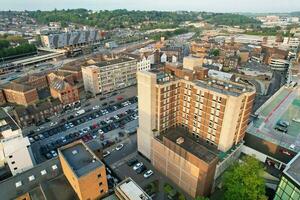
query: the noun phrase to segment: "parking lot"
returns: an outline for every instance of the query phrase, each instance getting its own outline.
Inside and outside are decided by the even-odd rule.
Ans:
[[[46,122],[34,124],[31,126],[27,127],[23,127],[22,130],[23,135],[28,136],[26,135],[31,135],[37,131],[44,130],[48,127],[53,126],[65,120],[65,121],[69,120],[73,117],[74,117],[76,113],[79,109],[92,110],[94,106],[95,107],[99,106],[100,107],[104,107],[108,105],[113,104],[119,101],[118,98],[120,97],[123,99],[129,99],[136,96],[136,86],[133,86],[126,88],[110,93],[106,94],[103,96],[99,95],[93,98],[87,99],[81,99],[81,103],[74,106],[66,106],[62,113],[57,113],[51,117],[47,119],[46,118]]]
[[[178,191],[179,191],[183,194],[185,194],[186,199],[192,199],[182,191],[175,185],[166,177],[153,168],[153,167],[150,162],[140,155],[135,151],[133,153],[127,154],[122,151],[118,151],[117,154],[122,154],[122,159],[118,160],[117,162],[111,163],[109,164],[111,168],[116,175],[123,180],[128,177],[130,177],[136,182],[144,189],[150,184],[154,182],[158,183],[158,190],[157,192],[153,194],[148,194],[155,200],[159,200],[168,199],[164,191],[163,187],[165,183],[169,184]],[[141,173],[137,173],[137,171],[132,168],[137,164],[135,163],[131,163],[129,162],[133,160],[137,160],[137,162],[142,162],[143,164],[146,168]],[[146,171],[150,170],[154,173],[152,175],[146,178],[145,179],[144,175]],[[111,155],[104,159],[106,162],[109,161]]]
[[[104,147],[108,146],[115,142],[114,139],[123,136],[127,131],[137,127],[137,98],[132,98],[123,102],[108,106],[105,108],[93,110],[84,115],[72,119],[64,123],[43,131],[41,131],[29,136],[33,153],[37,163],[43,162],[45,159],[49,159],[57,155],[56,149],[75,140],[81,139],[85,142],[89,141],[93,139],[100,138]]]

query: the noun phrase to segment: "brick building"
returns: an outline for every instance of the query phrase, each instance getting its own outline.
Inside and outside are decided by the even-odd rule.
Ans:
[[[52,116],[61,112],[63,107],[61,103],[58,99],[53,99],[55,100],[49,101],[49,100],[38,104],[30,105],[27,107],[17,107],[11,111],[11,114],[15,120],[19,125],[19,126],[24,127],[32,125],[37,123],[44,122],[48,118]]]
[[[38,94],[36,88],[27,85],[15,83],[10,83],[8,84],[3,86],[3,91],[7,102],[12,103],[18,104],[20,105],[27,106],[36,102],[39,100]]]
[[[46,75],[50,72],[44,72],[42,73],[37,73],[25,76],[20,78],[13,81],[14,83],[26,85],[38,89],[36,90],[41,90],[47,88],[48,86],[47,76]]]
[[[50,91],[51,95],[53,98],[57,98],[59,99],[61,103],[65,105],[74,103],[79,101],[80,99],[79,95],[79,91],[76,85],[70,83],[64,80],[62,80],[58,78],[57,78],[51,83],[50,87]]]

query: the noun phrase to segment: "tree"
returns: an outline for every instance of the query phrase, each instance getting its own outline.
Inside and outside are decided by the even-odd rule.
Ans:
[[[224,180],[223,180],[225,195],[225,200],[234,200],[238,199],[249,200],[266,200],[265,191],[265,182],[262,176],[264,170],[260,162],[255,158],[250,156],[246,156],[241,163],[235,163],[224,175]]]
[[[212,49],[209,54],[217,57],[218,56],[220,55],[220,50],[218,49]]]
[[[209,198],[200,196],[198,196],[194,199],[197,200],[209,200]]]

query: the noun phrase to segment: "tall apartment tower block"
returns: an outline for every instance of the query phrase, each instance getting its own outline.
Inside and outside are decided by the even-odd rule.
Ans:
[[[212,186],[214,171],[218,162],[218,153],[227,151],[242,141],[245,134],[255,95],[255,90],[249,87],[233,82],[227,82],[211,79],[206,77],[201,80],[197,79],[197,72],[193,72],[194,75],[178,77],[165,72],[152,70],[148,72],[138,72],[137,77],[138,81],[139,115],[138,142],[138,151],[151,161],[154,167],[166,175],[170,178],[185,191],[192,196],[201,195],[208,195]],[[181,69],[186,72],[188,69]]]

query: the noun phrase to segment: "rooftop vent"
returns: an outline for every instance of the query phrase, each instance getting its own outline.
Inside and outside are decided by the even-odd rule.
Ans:
[[[227,86],[230,88],[232,88],[232,85],[230,84]]]
[[[15,183],[16,188],[17,188],[21,186],[22,186],[22,181],[19,181]]]
[[[227,86],[225,86],[225,89],[228,90],[230,88]]]
[[[74,155],[75,155],[79,152],[77,150],[73,150],[72,153]]]
[[[178,144],[182,144],[184,142],[184,138],[182,137],[180,137],[176,139],[176,143]]]

